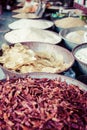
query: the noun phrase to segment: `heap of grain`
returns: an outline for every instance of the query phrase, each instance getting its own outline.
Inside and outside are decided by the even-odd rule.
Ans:
[[[59,20],[56,20],[55,23],[56,27],[65,28],[75,27],[82,26],[86,25],[86,23],[78,18],[71,17],[67,17]]]

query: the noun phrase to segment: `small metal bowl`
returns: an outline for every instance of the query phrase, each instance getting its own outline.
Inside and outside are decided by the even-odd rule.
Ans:
[[[72,52],[74,56],[76,61],[77,61],[77,66],[78,64],[77,68],[78,66],[80,70],[83,74],[87,74],[87,63],[82,62],[80,59],[75,56],[76,52],[81,49],[83,48],[87,48],[87,43],[83,43],[83,44],[76,46],[72,51]],[[87,57],[86,56],[86,58],[87,58]]]
[[[70,50],[74,49],[78,44],[79,46],[79,44],[72,41],[66,38],[66,35],[72,32],[79,31],[79,30],[86,31],[87,31],[87,28],[83,26],[81,27],[75,27],[71,28],[63,29],[59,32],[59,34],[64,41],[65,46]],[[80,44],[81,44],[81,43],[80,42]]]
[[[19,19],[21,20],[17,20],[9,24],[8,27],[13,30],[17,29],[21,29],[25,28],[23,29],[27,28],[29,28],[27,29],[34,27],[32,28],[43,29],[49,29],[53,27],[54,25],[55,24],[51,21],[47,20],[43,20],[39,19],[40,20],[35,19],[37,20],[29,19]]]
[[[53,52],[56,56],[61,55],[63,56],[64,62],[69,64],[70,65],[66,67],[68,68],[63,69],[58,73],[60,73],[64,72],[70,68],[71,68],[71,67],[74,63],[74,58],[71,52],[70,52],[66,49],[64,49],[64,48],[57,45],[53,45],[46,43],[32,42],[23,42],[25,43],[20,43],[22,44],[28,47],[29,47],[29,49],[33,50],[35,52],[42,52],[40,51],[44,52],[44,51],[49,53],[50,51],[51,55]],[[2,63],[0,66],[6,75],[12,75],[10,76],[20,75],[24,73],[21,73],[7,69],[8,68],[3,67]],[[2,48],[0,51],[0,55],[4,54],[2,52]],[[13,44],[9,46],[14,46],[14,44]]]
[[[32,42],[30,41],[35,42],[40,42],[53,44],[57,44],[61,43],[62,39],[59,35],[59,34],[53,31],[47,30],[38,29],[34,28],[28,29],[24,28],[26,29],[16,29],[5,33],[4,36],[4,37],[7,42],[12,44],[22,42]]]

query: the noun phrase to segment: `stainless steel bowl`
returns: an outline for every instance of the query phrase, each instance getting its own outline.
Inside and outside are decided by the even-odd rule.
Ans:
[[[66,49],[57,45],[53,45],[46,43],[32,42],[23,42],[25,43],[20,43],[28,47],[32,50],[36,52],[37,52],[41,51],[39,52],[43,51],[41,52],[45,51],[46,52],[47,50],[48,54],[50,51],[51,55],[53,52],[57,57],[59,54],[63,56],[64,62],[69,64],[69,66],[65,69],[62,70],[58,73],[61,73],[69,69],[70,67],[71,69],[71,67],[74,63],[74,58],[71,52],[70,52]],[[10,75],[13,76],[17,75],[21,75],[22,74],[11,70],[9,70],[1,65],[0,66],[6,75]],[[2,56],[2,50],[1,48],[0,53]],[[9,46],[14,46],[14,44],[13,44]]]
[[[87,43],[83,43],[83,44],[76,46],[72,51],[72,52],[74,56],[76,61],[77,61],[77,66],[78,64],[77,68],[78,66],[80,70],[83,74],[87,74],[87,63],[82,62],[80,59],[75,56],[76,52],[81,49],[83,48],[87,48]],[[86,58],[87,58],[87,57],[86,56]]]
[[[48,43],[49,42],[51,44],[57,44],[61,43],[61,39],[62,40],[58,33],[57,33],[53,31],[48,30],[44,30],[33,28],[29,29],[25,28],[26,29],[16,29],[5,33],[4,36],[5,40],[9,43],[14,44],[12,43],[27,42],[32,42],[30,41],[35,42],[41,42]]]
[[[59,34],[64,41],[65,46],[69,49],[71,50],[79,44],[77,43],[76,43],[72,41],[71,41],[65,37],[67,36],[66,35],[72,32],[79,31],[80,30],[87,31],[87,28],[83,26],[81,27],[75,27],[71,28],[63,29],[59,32]]]
[[[84,84],[78,81],[65,76],[55,74],[39,73],[31,73],[33,74],[29,74],[27,78],[20,75],[22,77],[15,77],[11,79],[11,78],[7,80],[5,79],[1,81],[0,82],[0,89],[1,89],[0,93],[2,98],[1,97],[0,101],[3,105],[3,108],[1,108],[3,115],[2,113],[2,118],[4,118],[4,113],[8,112],[8,114],[13,118],[10,118],[10,122],[13,122],[14,124],[12,127],[16,128],[17,123],[18,124],[20,128],[18,129],[24,128],[28,129],[28,130],[36,128],[46,130],[50,128],[50,130],[55,130],[60,127],[60,129],[65,128],[71,129],[78,128],[76,129],[82,128],[86,128],[86,122],[87,98],[87,85]],[[36,124],[29,127],[27,124],[25,127],[26,120],[23,120],[25,122],[21,123],[22,119],[23,116],[25,118],[23,119],[27,119],[27,123]],[[17,116],[13,117],[15,112]],[[79,121],[80,119],[81,124],[80,126]],[[37,124],[37,121],[41,123]],[[76,125],[75,126],[76,121],[78,121]],[[67,125],[66,127],[65,123],[66,121]],[[6,125],[10,126],[9,124]],[[16,123],[15,123],[15,119],[16,121]],[[23,128],[22,126],[23,123]],[[2,124],[1,127],[2,129]]]

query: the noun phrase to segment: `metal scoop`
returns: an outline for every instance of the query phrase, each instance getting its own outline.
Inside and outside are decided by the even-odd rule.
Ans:
[[[42,0],[39,0],[39,3],[38,8],[35,13],[36,16],[42,17],[42,16],[44,12],[46,7],[46,3],[41,1]]]

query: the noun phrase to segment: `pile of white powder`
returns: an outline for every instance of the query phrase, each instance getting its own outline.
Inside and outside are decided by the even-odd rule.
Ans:
[[[84,30],[80,30],[72,32],[71,32],[66,35],[65,38],[69,39],[68,40],[77,44],[80,44],[85,42],[84,36],[85,32]]]
[[[38,29],[32,28],[30,29],[25,29],[13,30],[5,34],[5,38],[8,42],[12,43],[25,42],[33,41],[34,42],[43,42],[47,43],[56,44],[60,42],[61,41],[61,37],[57,34],[56,33],[51,31]]]
[[[85,48],[83,48],[79,50],[75,53],[75,57],[84,63],[86,63],[87,65],[87,47]]]

